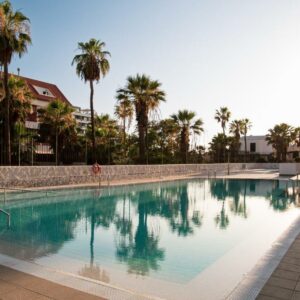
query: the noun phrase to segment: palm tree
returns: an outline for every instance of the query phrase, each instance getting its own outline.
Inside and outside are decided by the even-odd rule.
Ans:
[[[203,131],[203,120],[199,119],[194,120],[196,113],[191,111],[185,110],[179,110],[177,114],[172,115],[171,118],[177,123],[180,128],[180,153],[181,151],[182,162],[187,163],[187,154],[189,150],[190,146],[190,134],[192,133],[196,135],[200,135]]]
[[[59,159],[59,138],[62,133],[66,130],[71,127],[75,127],[75,121],[72,114],[74,110],[71,106],[66,103],[58,99],[49,103],[49,105],[44,109],[39,109],[40,116],[40,120],[43,125],[47,126],[49,130],[51,135],[55,136],[55,147],[56,165],[58,165]]]
[[[112,160],[111,157],[112,152],[116,147],[116,141],[118,141],[119,140],[120,128],[118,125],[116,120],[111,118],[108,114],[103,114],[101,115],[96,117],[95,122],[95,132],[97,143],[104,146],[104,153],[103,153],[99,156],[103,158],[107,156],[107,158],[106,163],[110,164]],[[98,148],[97,151],[99,150]]]
[[[294,128],[289,125],[285,123],[282,123],[278,125],[275,125],[273,129],[269,129],[269,132],[266,137],[266,141],[276,150],[276,154],[277,160],[278,162],[282,161],[286,161],[287,149],[289,145],[295,138],[295,133]]]
[[[92,138],[92,156],[93,162],[96,162],[96,147],[95,140],[94,107],[93,100],[94,92],[94,88],[93,84],[95,80],[97,82],[109,72],[110,68],[109,62],[107,58],[111,54],[107,51],[104,51],[105,43],[99,40],[91,39],[87,42],[82,42],[78,43],[78,48],[81,52],[81,54],[76,55],[72,61],[72,65],[76,63],[76,72],[79,77],[90,84],[90,104],[91,116]]]
[[[247,118],[243,119],[242,118],[241,134],[243,134],[244,138],[244,161],[246,164],[247,148],[247,135],[249,130],[251,129],[252,125],[251,121]]]
[[[10,93],[10,124],[13,125],[16,123],[25,123],[26,118],[31,110],[31,105],[32,95],[25,81],[19,77],[11,75],[8,81],[8,85]],[[3,107],[4,102],[0,102],[1,112],[1,118],[4,119],[5,111],[5,107]],[[4,88],[0,86],[0,97],[3,98],[5,94]]]
[[[237,156],[240,148],[240,139],[242,127],[242,120],[235,120],[230,123],[230,127],[229,129],[231,134],[233,134],[233,149],[232,149],[235,155]]]
[[[20,165],[21,145],[21,134],[24,135],[26,130],[24,125],[27,117],[31,112],[32,106],[31,107],[32,96],[31,92],[28,87],[25,81],[19,77],[14,76],[10,75],[8,83],[10,94],[10,114],[9,118],[10,122],[10,130],[11,140],[15,140],[15,137],[18,136],[18,159]],[[2,124],[5,117],[5,107],[3,107],[3,100],[0,104],[0,119]],[[4,98],[5,92],[2,86],[0,86],[0,98]]]
[[[218,110],[216,110],[215,117],[218,123],[221,123],[222,131],[223,129],[223,134],[226,135],[225,131],[226,127],[227,122],[228,123],[231,116],[231,113],[227,107],[222,107]]]
[[[4,119],[4,132],[5,154],[5,163],[9,165],[11,164],[11,148],[10,125],[10,92],[8,82],[8,67],[11,62],[13,55],[17,54],[21,57],[27,50],[28,45],[31,44],[31,41],[29,29],[29,19],[19,11],[14,11],[10,2],[11,1],[5,1],[0,4],[0,63],[4,69],[3,76],[4,98],[3,98],[5,110]]]
[[[123,144],[125,144],[126,140],[126,129],[127,131],[130,127],[134,111],[133,112],[133,107],[132,103],[129,99],[125,98],[125,100],[120,93],[118,98],[119,104],[118,103],[115,107],[115,116],[121,119],[122,124],[123,138]]]
[[[139,140],[139,159],[140,163],[146,163],[146,153],[148,161],[148,136],[149,114],[157,109],[161,101],[165,101],[165,92],[161,90],[161,83],[155,80],[151,80],[149,76],[137,74],[136,76],[128,76],[125,88],[117,90],[117,98],[123,98],[125,97],[130,100],[133,104],[135,108],[135,112],[138,130]]]

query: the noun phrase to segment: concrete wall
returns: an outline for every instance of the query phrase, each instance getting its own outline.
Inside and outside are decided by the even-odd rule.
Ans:
[[[300,163],[280,163],[279,166],[279,171],[280,175],[295,175],[300,174]]]
[[[215,171],[219,175],[227,172],[227,164],[191,164],[187,165],[180,164],[176,165],[129,165],[107,166],[102,166],[101,176],[93,176],[91,166],[32,166],[10,167],[0,167],[0,187],[23,187],[46,186],[86,183],[98,183],[100,178],[105,181],[108,177],[113,180],[160,177],[186,175],[190,174],[197,175],[213,176]],[[244,169],[278,169],[278,164],[268,163],[252,163],[248,164],[236,163],[232,163],[229,168],[232,172]]]

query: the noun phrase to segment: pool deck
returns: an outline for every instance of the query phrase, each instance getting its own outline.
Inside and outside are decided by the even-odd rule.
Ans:
[[[5,267],[0,265],[0,300],[44,300],[48,299],[63,300],[105,300],[103,298],[89,294],[64,286],[21,272]]]
[[[261,291],[256,299],[259,300],[282,299],[291,299],[295,300],[300,299],[300,234],[298,236],[290,247],[289,249]]]
[[[14,299],[18,300],[53,299],[59,300],[94,299],[105,299],[90,294],[37,277],[0,265],[0,300],[7,300]],[[281,299],[300,299],[300,233],[296,238],[263,288],[260,292],[256,299],[260,300]],[[267,170],[258,169],[254,170],[245,170],[242,172],[236,172],[229,175],[225,174],[220,174],[212,178],[235,179],[256,179],[271,180],[282,179],[289,180],[292,178],[284,177],[280,177],[277,170]],[[197,174],[191,174],[179,176],[171,176],[160,178],[125,180],[119,180],[103,183],[102,186],[113,186],[145,183],[198,178],[209,178],[206,176],[200,176]],[[95,187],[99,185],[85,184],[84,185],[60,186],[40,188],[33,188],[36,190],[87,187]]]

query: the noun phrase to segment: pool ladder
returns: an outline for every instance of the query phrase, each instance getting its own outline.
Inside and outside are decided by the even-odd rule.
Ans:
[[[0,213],[4,213],[2,214],[6,215],[7,219],[7,224],[8,228],[10,228],[11,222],[11,218],[10,213],[7,212],[2,209],[0,209]]]

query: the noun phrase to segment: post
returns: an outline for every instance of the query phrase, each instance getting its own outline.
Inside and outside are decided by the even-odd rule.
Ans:
[[[227,175],[230,175],[230,160],[229,155],[230,157],[229,150],[228,152],[228,170]]]
[[[226,145],[225,149],[226,148],[228,152],[227,170],[227,175],[230,175],[230,145]]]

